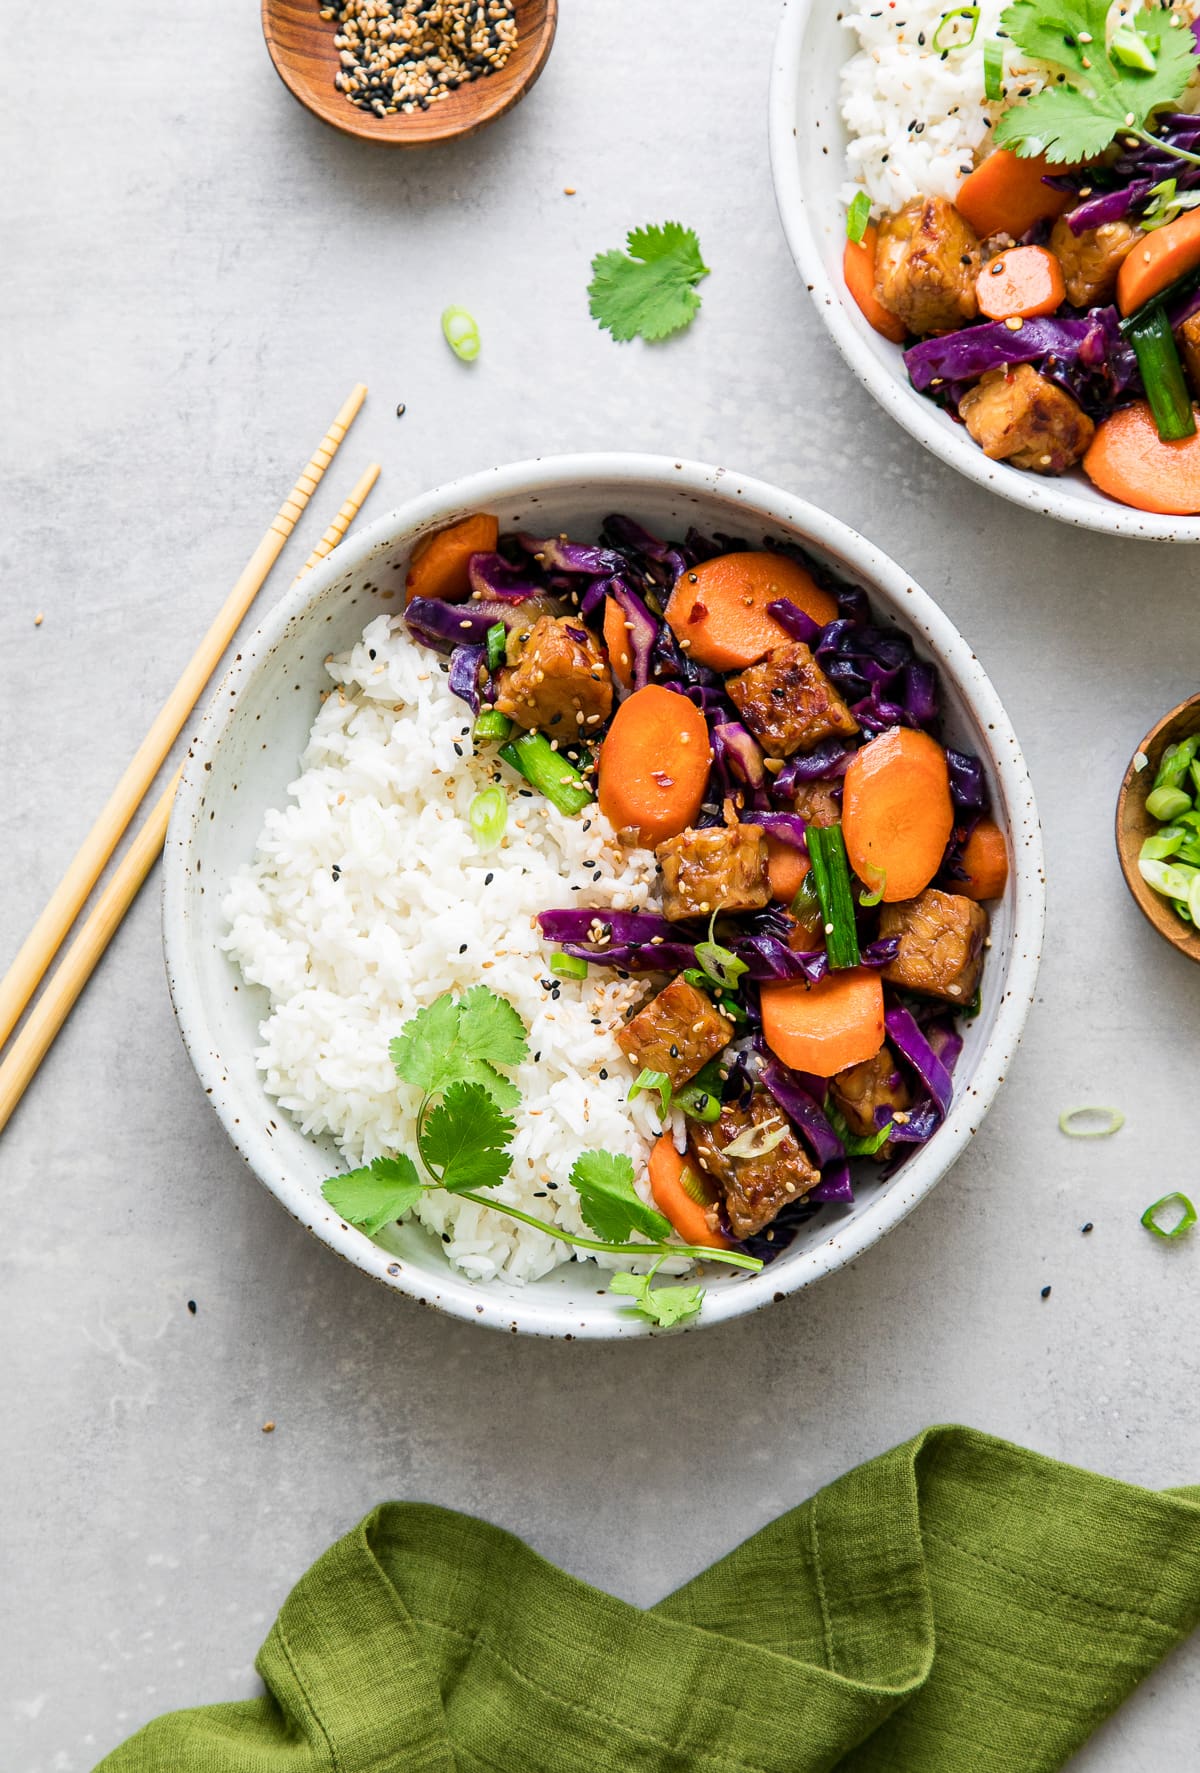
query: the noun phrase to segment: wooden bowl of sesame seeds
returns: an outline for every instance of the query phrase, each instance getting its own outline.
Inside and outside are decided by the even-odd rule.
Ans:
[[[424,147],[471,135],[515,106],[537,80],[553,46],[559,0],[325,0],[262,0],[261,13],[266,45],[281,80],[307,110],[343,133],[395,147]]]

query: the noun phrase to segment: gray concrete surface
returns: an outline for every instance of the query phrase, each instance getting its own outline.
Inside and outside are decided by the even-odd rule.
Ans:
[[[144,893],[3,1140],[1,1761],[13,1773],[79,1773],[153,1713],[254,1690],[251,1659],[284,1592],[315,1555],[382,1497],[426,1498],[485,1514],[586,1578],[647,1603],[834,1474],[936,1420],[959,1419],[1113,1475],[1159,1486],[1200,1480],[1195,1323],[1200,1243],[1163,1247],[1138,1227],[1140,1209],[1170,1187],[1195,1185],[1196,973],[1144,927],[1119,881],[1109,827],[1123,761],[1156,713],[1197,687],[1196,553],[1077,534],[1006,506],[920,454],[853,383],[797,283],[774,212],[765,147],[765,85],[775,6],[700,0],[573,0],[542,85],[518,112],[478,139],[428,157],[398,157],[344,140],[307,117],[274,78],[249,4],[178,0],[159,14],[116,0],[81,42],[73,80],[52,77],[47,9],[4,11],[0,120],[5,152],[0,297],[4,517],[0,529],[0,961],[23,935],[311,445],[356,377],[371,384],[370,402],[294,547],[297,564],[368,458],[385,463],[374,509],[467,469],[542,452],[629,446],[718,460],[802,491],[887,546],[948,609],[982,656],[1025,741],[1046,825],[1051,923],[1040,996],[1017,1067],[972,1151],[926,1206],[852,1269],[766,1316],[694,1338],[622,1347],[546,1345],[479,1333],[386,1296],[309,1239],[246,1174],[207,1107],[175,1033],[162,972],[156,891]],[[587,317],[588,259],[635,223],[672,216],[697,228],[712,272],[692,332],[663,348],[617,347]],[[1173,1773],[1195,1767],[1200,1643],[1175,1656],[1078,1758],[1080,1773]],[[1061,1108],[1083,1100],[1119,1103],[1129,1123],[1111,1143],[1072,1144],[1055,1129]],[[473,370],[456,364],[439,339],[438,314],[453,299],[477,313],[486,345]]]

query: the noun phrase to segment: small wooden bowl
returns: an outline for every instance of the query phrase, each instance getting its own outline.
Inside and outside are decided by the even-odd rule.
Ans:
[[[1125,774],[1118,798],[1116,816],[1116,843],[1124,879],[1140,910],[1161,936],[1191,960],[1200,963],[1200,930],[1180,920],[1170,902],[1152,890],[1139,873],[1138,860],[1143,840],[1161,827],[1145,808],[1164,749],[1200,731],[1200,694],[1186,700],[1161,719],[1144,738]],[[1135,766],[1136,758],[1143,755],[1149,760],[1140,772]]]
[[[515,0],[518,44],[500,71],[478,78],[423,110],[382,117],[354,106],[333,84],[341,65],[334,43],[336,24],[320,17],[320,0],[260,0],[263,31],[274,66],[286,86],[309,111],[341,132],[392,147],[424,147],[471,135],[516,105],[538,78],[549,55],[555,36],[558,0]]]

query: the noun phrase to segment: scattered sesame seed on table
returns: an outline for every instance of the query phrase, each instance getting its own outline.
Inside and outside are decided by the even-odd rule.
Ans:
[[[342,0],[339,5],[321,5],[320,17],[336,25],[334,40],[342,64],[333,83],[351,103],[380,117],[423,110],[474,80],[502,69],[518,42],[518,31],[514,15],[514,0]]]

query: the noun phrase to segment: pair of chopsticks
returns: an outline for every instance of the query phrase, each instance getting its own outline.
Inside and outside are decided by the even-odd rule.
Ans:
[[[246,566],[0,984],[0,1048],[8,1039],[75,921],[208,682],[362,406],[368,389],[358,383],[342,406]],[[162,850],[181,769],[175,773],[122,858],[0,1065],[0,1131],[4,1128]],[[339,544],[379,476],[379,464],[371,464],[349,495],[296,578],[301,577]]]

